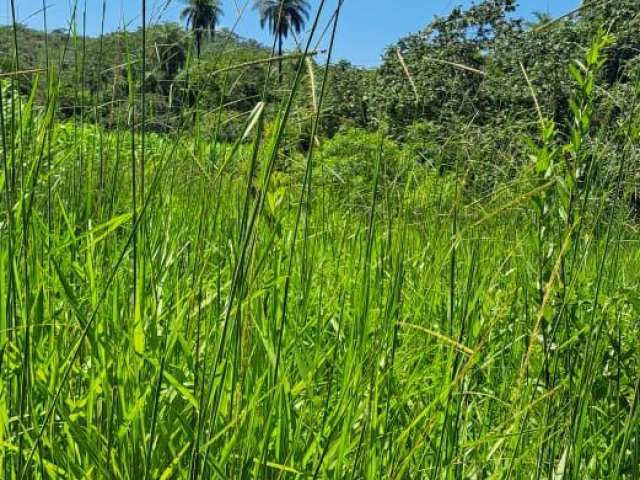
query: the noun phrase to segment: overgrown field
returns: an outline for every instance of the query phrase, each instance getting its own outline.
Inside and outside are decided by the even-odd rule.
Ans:
[[[218,151],[193,138],[147,138],[145,165],[145,194],[132,211],[130,134],[25,122],[22,141],[6,157],[17,171],[2,177],[11,210],[3,209],[1,265],[2,465],[7,479],[19,472],[42,478],[183,478],[280,478],[300,476],[323,478],[410,478],[450,476],[461,478],[546,475],[566,468],[581,478],[635,478],[638,473],[637,375],[640,256],[635,230],[625,227],[625,211],[595,197],[576,213],[570,225],[549,213],[545,230],[535,206],[559,187],[549,180],[540,186],[515,184],[481,203],[465,203],[462,179],[429,175],[406,188],[370,194],[370,206],[348,210],[329,187],[302,186],[294,176],[267,170],[271,146],[243,147],[234,157],[231,145]],[[379,171],[386,160],[383,152],[370,160]],[[375,173],[368,192],[381,188]],[[258,180],[249,180],[253,157]],[[322,169],[322,150],[316,160]]]
[[[615,132],[601,130],[594,118],[593,87],[612,39],[602,31],[571,70],[575,84],[569,127],[557,125],[538,110],[531,119],[534,135],[511,138],[513,170],[498,181],[489,177],[492,161],[484,157],[487,178],[477,178],[482,155],[473,140],[450,152],[444,147],[436,164],[416,160],[416,149],[391,140],[383,122],[375,133],[354,129],[316,141],[322,109],[307,118],[312,140],[302,151],[290,145],[295,102],[307,71],[302,61],[287,92],[276,105],[256,104],[235,141],[219,140],[224,120],[203,123],[197,110],[186,125],[158,135],[145,129],[154,119],[130,79],[130,104],[111,128],[77,118],[62,120],[57,114],[55,70],[32,82],[32,97],[18,96],[15,76],[3,85],[0,108],[0,188],[0,477],[8,479],[44,478],[191,479],[420,479],[633,479],[640,478],[640,383],[639,368],[640,244],[629,191],[640,133],[638,111],[625,111]]]

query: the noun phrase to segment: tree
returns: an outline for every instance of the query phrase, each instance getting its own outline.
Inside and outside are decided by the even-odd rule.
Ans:
[[[179,26],[175,24],[164,24],[153,28],[149,31],[150,43],[153,49],[147,53],[152,61],[163,74],[166,79],[173,79],[184,66],[186,59],[186,49],[183,40],[184,33],[182,33]]]
[[[260,17],[260,24],[263,29],[267,24],[271,33],[276,37],[278,45],[278,54],[279,58],[278,62],[279,82],[282,83],[282,62],[283,42],[292,32],[296,34],[301,33],[309,16],[310,5],[307,0],[255,0],[255,9],[259,11]]]
[[[372,103],[377,115],[388,120],[393,130],[401,130],[416,121],[454,122],[463,125],[472,120],[477,123],[494,117],[490,98],[486,97],[484,86],[492,77],[484,72],[493,61],[498,50],[522,31],[522,20],[512,16],[517,4],[514,0],[484,0],[465,10],[461,7],[453,9],[448,16],[436,18],[422,31],[403,38],[385,52],[378,74],[372,97]]]
[[[172,111],[183,102],[181,96],[176,94],[181,91],[176,84],[177,77],[185,66],[187,54],[187,47],[185,43],[185,35],[180,26],[172,23],[154,26],[149,28],[147,33],[150,47],[146,50],[148,70],[146,71],[145,84],[146,91],[151,94],[148,98],[152,101],[156,113]]]
[[[365,129],[371,126],[368,97],[373,87],[376,73],[374,69],[357,68],[350,63],[343,60],[330,67],[329,86],[325,102],[326,112],[323,116],[323,132],[330,137],[334,136],[338,131],[353,127]]]
[[[536,29],[548,24],[553,21],[553,18],[548,12],[536,11],[533,14],[533,19],[526,22],[527,27],[532,30]]]
[[[220,18],[223,14],[221,0],[188,0],[187,4],[181,13],[181,19],[187,23],[187,29],[189,26],[194,34],[197,55],[200,58],[202,42],[205,35],[215,35],[215,28]]]
[[[584,0],[578,27],[582,36],[586,38],[592,38],[604,26],[608,32],[616,38],[615,45],[607,49],[607,59],[603,74],[608,85],[612,85],[624,78],[629,69],[637,59],[640,48],[640,37],[638,33],[640,26],[640,3],[636,0],[618,0],[605,2],[592,0]]]

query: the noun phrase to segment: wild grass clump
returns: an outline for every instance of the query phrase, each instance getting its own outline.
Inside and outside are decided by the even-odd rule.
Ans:
[[[612,37],[600,31],[585,54],[569,68],[575,82],[568,133],[541,111],[534,112],[535,135],[514,138],[524,157],[512,158],[518,174],[491,180],[475,191],[474,176],[483,173],[469,158],[484,161],[473,142],[460,142],[452,153],[426,138],[435,126],[415,127],[410,146],[391,141],[383,125],[377,132],[349,129],[327,140],[321,136],[327,74],[312,79],[303,61],[278,93],[268,92],[235,122],[243,126],[228,135],[225,104],[205,116],[198,106],[162,133],[150,133],[149,123],[157,119],[137,72],[128,69],[128,99],[108,129],[92,116],[61,118],[59,71],[53,59],[42,78],[13,74],[3,81],[0,109],[1,206],[0,217],[0,470],[6,479],[47,478],[197,479],[220,478],[475,478],[632,479],[640,477],[638,342],[640,247],[626,198],[629,164],[637,159],[638,127],[637,89],[630,109],[619,117],[614,154],[594,118],[593,92]],[[301,119],[311,140],[302,150],[288,147],[292,118]],[[321,28],[319,12],[301,49],[308,54]],[[314,82],[314,109],[305,102],[308,82]],[[340,2],[327,28],[333,34],[340,16]],[[93,95],[87,107],[112,109]],[[415,159],[418,154],[437,157],[439,164]],[[331,59],[333,35],[326,45]]]

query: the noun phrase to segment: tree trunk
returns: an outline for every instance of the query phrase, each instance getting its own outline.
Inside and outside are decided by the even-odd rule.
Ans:
[[[202,32],[199,28],[196,32],[195,38],[196,42],[197,58],[200,59],[201,53],[202,33]]]
[[[283,84],[283,61],[282,57],[283,47],[283,42],[282,35],[278,35],[278,58],[279,56],[278,64],[278,68],[279,84]]]

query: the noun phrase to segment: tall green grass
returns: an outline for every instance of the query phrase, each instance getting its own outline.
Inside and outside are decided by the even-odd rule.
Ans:
[[[299,61],[292,81],[276,109],[259,102],[247,115],[245,133],[234,143],[217,142],[222,117],[213,125],[192,124],[160,136],[146,129],[150,113],[135,62],[147,46],[128,44],[126,72],[130,83],[127,122],[108,130],[79,116],[64,122],[56,115],[61,59],[47,57],[46,81],[15,73],[2,83],[0,118],[3,203],[0,209],[0,470],[6,479],[47,478],[271,478],[534,478],[563,479],[640,478],[638,342],[640,247],[623,203],[610,200],[622,183],[639,135],[637,111],[628,112],[620,127],[625,143],[616,165],[617,177],[601,180],[602,161],[589,146],[601,133],[593,123],[592,92],[609,38],[602,32],[572,72],[577,85],[572,110],[576,122],[566,139],[541,115],[539,137],[530,140],[530,158],[520,177],[476,203],[464,195],[469,179],[462,164],[448,177],[425,171],[396,189],[381,181],[389,160],[382,126],[369,165],[366,206],[349,210],[322,176],[328,176],[321,145],[298,157],[301,176],[279,169],[288,123],[308,81],[316,82],[317,105],[309,121],[313,139],[318,132],[328,75],[309,79],[306,62]],[[325,30],[330,61],[341,5],[321,2],[331,19],[325,29],[318,11],[301,51],[308,54]],[[25,86],[48,89],[44,106],[15,93]],[[123,108],[95,95],[89,108]],[[81,55],[82,35],[71,35],[74,55]],[[84,84],[81,59],[77,64],[79,99]]]

